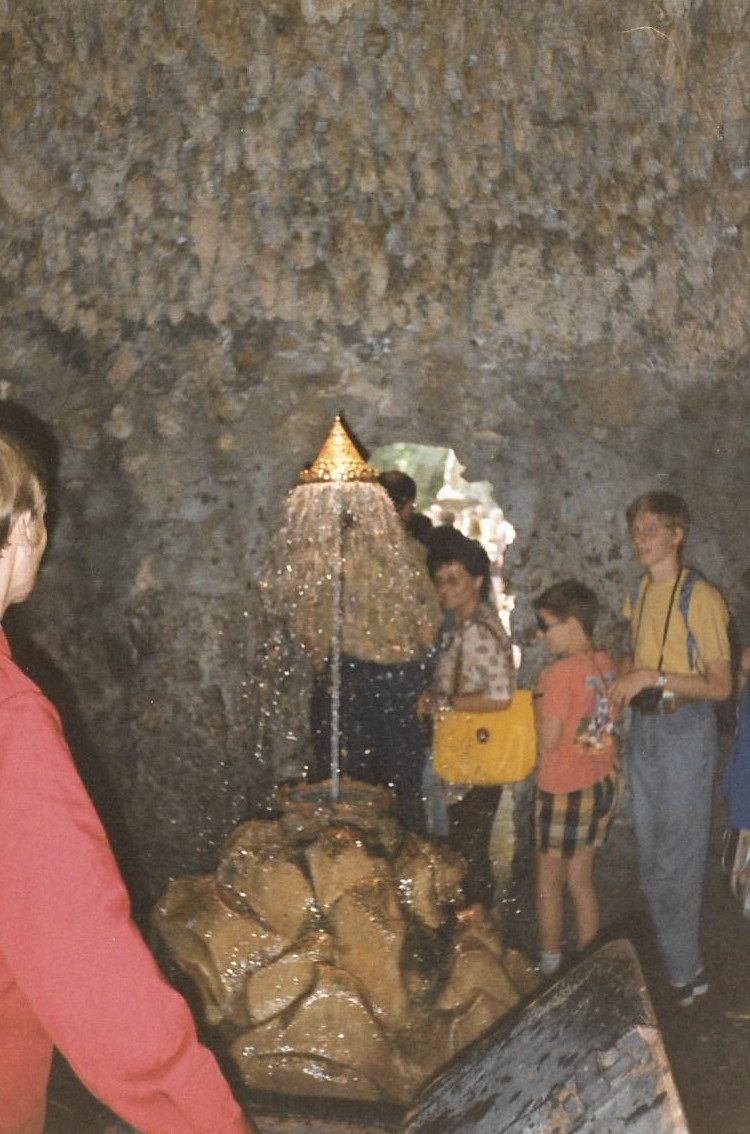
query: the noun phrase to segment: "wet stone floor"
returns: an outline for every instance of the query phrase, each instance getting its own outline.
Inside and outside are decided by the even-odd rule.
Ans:
[[[634,846],[626,802],[598,862],[598,887],[602,906],[603,940],[626,936],[637,948],[691,1134],[745,1134],[750,1128],[750,921],[744,920],[721,869],[723,808],[718,802],[705,890],[705,955],[711,986],[709,993],[689,1009],[674,1008],[669,1000],[650,928],[638,890]],[[376,1134],[397,1129],[400,1116],[392,1109],[294,1104],[287,1109],[283,1101],[256,1105],[251,1109],[262,1134]],[[59,1059],[54,1067],[46,1134],[129,1134],[130,1128],[123,1126],[82,1088]],[[506,941],[533,954],[535,948],[530,866],[525,856],[520,863],[516,892],[500,909]]]

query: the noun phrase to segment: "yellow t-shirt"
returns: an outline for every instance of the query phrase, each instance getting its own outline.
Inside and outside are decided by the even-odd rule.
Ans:
[[[696,643],[696,659],[692,669],[689,663],[685,619],[680,609],[680,592],[687,576],[687,570],[683,568],[681,582],[674,599],[664,651],[662,668],[667,672],[685,675],[704,672],[708,664],[716,660],[730,660],[730,649],[728,636],[728,612],[722,596],[714,586],[702,579],[695,581],[687,614],[689,626]],[[631,623],[632,647],[635,668],[656,668],[659,662],[666,619],[674,580],[653,583],[645,575],[641,582],[634,608],[628,593],[622,611]]]

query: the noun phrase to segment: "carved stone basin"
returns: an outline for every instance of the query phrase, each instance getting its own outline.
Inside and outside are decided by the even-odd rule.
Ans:
[[[242,823],[227,840],[215,875],[174,880],[154,912],[155,926],[179,966],[194,979],[200,993],[207,1022],[220,1032],[247,1087],[293,1095],[408,1103],[436,1070],[537,986],[537,976],[521,953],[504,949],[496,924],[485,907],[467,904],[462,887],[467,865],[448,847],[406,832],[391,814],[389,790],[348,781],[334,802],[329,785],[301,785],[279,792],[279,818]]]

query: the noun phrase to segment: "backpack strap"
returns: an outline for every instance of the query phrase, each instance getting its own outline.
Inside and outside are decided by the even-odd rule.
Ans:
[[[632,586],[630,594],[630,612],[632,647],[634,652],[636,651],[645,601],[646,593],[649,583],[648,573],[644,573]],[[636,618],[637,611],[637,620],[635,623],[635,629],[632,629],[633,622]]]
[[[687,633],[687,646],[688,662],[691,670],[699,668],[700,652],[698,645],[689,623],[689,608],[693,590],[696,582],[703,578],[700,572],[690,566],[687,571],[680,593],[679,602],[679,609],[684,621]]]

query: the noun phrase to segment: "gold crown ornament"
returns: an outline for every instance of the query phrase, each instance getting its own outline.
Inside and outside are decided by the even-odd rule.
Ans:
[[[368,465],[357,443],[340,415],[338,415],[318,455],[312,464],[301,472],[300,479],[301,484],[318,483],[368,481],[378,480],[378,471]]]

